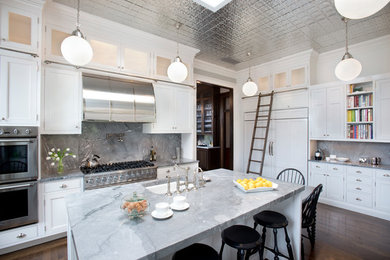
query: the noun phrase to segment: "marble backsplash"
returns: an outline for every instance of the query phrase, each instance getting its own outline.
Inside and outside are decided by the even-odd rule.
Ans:
[[[381,164],[390,165],[390,144],[386,143],[374,143],[352,142],[347,142],[325,141],[317,141],[317,147],[323,151],[325,157],[331,155],[329,154],[334,154],[339,157],[345,157],[350,158],[351,161],[358,161],[360,157],[369,157],[367,158],[376,157],[381,157]]]
[[[70,156],[63,159],[64,167],[64,174],[71,172],[78,171],[81,163],[95,154],[101,157],[101,163],[149,159],[150,146],[153,146],[157,154],[157,160],[162,161],[169,160],[176,155],[176,147],[181,147],[181,138],[180,134],[146,134],[142,133],[142,123],[117,123],[95,122],[82,122],[82,135],[41,135],[41,167],[42,177],[49,177],[57,174],[57,166],[50,166],[51,160],[46,160],[47,155],[51,148],[69,149],[78,157],[74,158]]]

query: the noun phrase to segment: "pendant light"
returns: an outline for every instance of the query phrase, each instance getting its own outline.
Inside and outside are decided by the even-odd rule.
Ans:
[[[174,82],[179,83],[183,82],[187,77],[188,73],[187,67],[185,65],[181,60],[179,56],[179,43],[177,40],[177,55],[173,62],[170,64],[167,70],[167,74],[170,80]],[[177,35],[176,39],[178,40],[178,31],[181,26],[181,24],[180,23],[176,23]]]
[[[79,16],[80,10],[80,0],[77,0],[77,17],[76,30],[73,31],[71,36],[68,37],[63,40],[61,46],[61,52],[64,57],[67,61],[73,65],[80,66],[85,65],[91,61],[93,55],[93,51],[88,41],[85,40],[85,38],[80,30]]]
[[[342,16],[351,19],[359,19],[367,17],[373,15],[387,5],[390,1],[390,0],[335,0],[334,2],[337,10]]]
[[[242,88],[242,92],[247,96],[252,96],[256,94],[258,90],[258,87],[255,82],[254,83],[250,76],[251,72],[251,67],[249,67],[249,74],[247,82],[245,82]],[[251,54],[249,51],[247,54],[248,57],[252,55]]]
[[[354,79],[359,76],[360,72],[361,74],[362,67],[361,63],[357,60],[353,58],[351,54],[348,51],[348,19],[344,17],[341,19],[345,22],[346,30],[346,51],[342,59],[337,65],[335,69],[335,74],[338,79],[345,81],[349,81]]]

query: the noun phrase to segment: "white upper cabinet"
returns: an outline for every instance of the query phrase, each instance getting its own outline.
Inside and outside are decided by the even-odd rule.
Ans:
[[[0,56],[1,65],[0,66],[0,125],[17,125],[34,126],[38,125],[38,100],[39,102],[38,93],[38,80],[39,66],[37,61],[32,58],[20,58],[4,56]]]
[[[121,66],[123,71],[131,74],[140,75],[150,76],[151,72],[151,66],[152,62],[151,57],[151,53],[145,49],[133,47],[133,46],[122,45],[121,52]]]
[[[194,106],[195,106],[194,90],[189,87],[163,83],[158,83],[154,85],[154,89],[156,101],[156,122],[144,124],[143,129],[145,133],[193,133]]]
[[[374,118],[376,127],[376,139],[382,141],[390,141],[390,112],[389,114],[390,108],[390,79],[385,79],[376,81],[376,90],[375,94],[376,100],[375,104],[376,108],[376,114]]]
[[[171,81],[170,80],[167,74],[167,70],[169,66],[172,62],[176,56],[176,54],[175,53],[158,51],[154,53],[153,60],[153,77],[158,79]],[[187,77],[183,83],[191,84],[192,82],[193,75],[192,74],[192,63],[185,58],[184,59],[181,55],[180,58],[187,68],[188,72],[188,76]]]
[[[41,131],[45,134],[81,134],[82,107],[81,86],[81,73],[76,70],[59,68],[54,68],[46,67],[44,71],[43,98],[42,114],[43,114]]]
[[[339,86],[332,87],[314,88],[310,89],[309,110],[310,134],[310,138],[315,139],[343,139],[344,137],[344,101],[343,88]]]
[[[1,37],[0,46],[5,48],[37,54],[39,47],[39,20],[40,14],[31,10],[26,10],[1,4],[0,6],[1,10],[1,27]]]

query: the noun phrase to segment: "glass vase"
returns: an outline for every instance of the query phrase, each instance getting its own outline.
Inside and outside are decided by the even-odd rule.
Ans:
[[[58,162],[58,166],[57,171],[60,175],[61,174],[64,172],[64,167],[62,159],[61,158]]]

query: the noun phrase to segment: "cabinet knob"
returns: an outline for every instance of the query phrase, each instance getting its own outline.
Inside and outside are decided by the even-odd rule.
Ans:
[[[7,41],[8,40],[4,38],[0,39],[3,41]]]
[[[320,168],[317,164],[316,168]]]
[[[362,182],[362,180],[360,179],[356,179],[357,182]]]
[[[2,117],[2,120],[5,120],[5,117]]]
[[[333,167],[333,170],[337,170],[339,169],[335,167],[334,169]]]
[[[362,199],[358,198],[356,198],[356,201],[362,201]]]
[[[66,188],[69,187],[65,184],[63,184],[59,187],[62,188]]]
[[[389,174],[385,174],[382,176],[386,177],[390,177],[390,175]]]
[[[77,125],[74,127],[77,129],[80,127]]]
[[[362,189],[360,187],[358,187],[354,189],[361,191]]]
[[[359,171],[357,171],[355,172],[361,174],[363,172]]]
[[[166,173],[170,173],[170,170],[167,170]]]
[[[22,233],[21,233],[19,234],[18,234],[16,238],[22,238],[26,237],[26,234]]]

